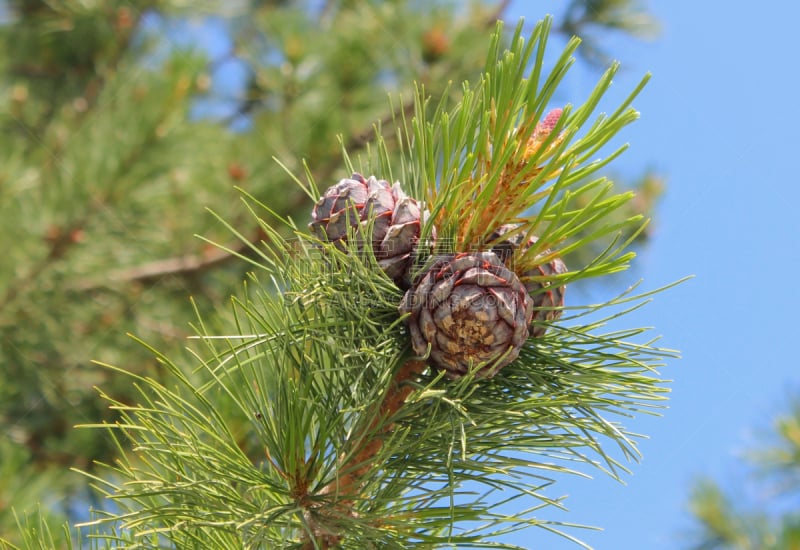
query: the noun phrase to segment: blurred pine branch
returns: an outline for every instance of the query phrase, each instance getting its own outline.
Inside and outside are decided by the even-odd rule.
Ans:
[[[760,442],[759,446],[749,450],[745,456],[746,466],[743,476],[722,486],[721,481],[705,478],[695,481],[691,488],[689,508],[693,517],[693,529],[684,535],[685,547],[700,550],[747,550],[754,549],[777,550],[791,550],[800,547],[800,516],[797,511],[797,500],[800,487],[800,403],[794,399],[788,411],[775,419],[769,432]]]

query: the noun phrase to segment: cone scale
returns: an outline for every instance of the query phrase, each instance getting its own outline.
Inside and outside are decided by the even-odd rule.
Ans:
[[[564,262],[559,258],[555,258],[547,262],[543,262],[519,275],[533,303],[533,310],[532,323],[530,328],[531,336],[538,338],[544,336],[550,323],[560,318],[564,304],[566,285],[555,285],[548,281],[542,281],[542,277],[550,277],[567,273],[568,269]],[[497,254],[510,269],[514,268],[515,258],[539,241],[537,237],[532,237],[522,246],[524,235],[520,232],[514,234],[508,238],[503,237],[519,227],[512,224],[506,224],[497,229],[488,240],[492,245],[491,250]],[[551,250],[546,250],[536,255],[539,258],[550,254]]]
[[[487,251],[448,256],[437,261],[406,294],[400,307],[401,312],[409,314],[408,323],[413,351],[420,356],[429,355],[431,365],[445,371],[450,378],[458,378],[474,369],[479,377],[492,377],[503,367],[515,359],[529,334],[528,328],[532,314],[532,302],[519,278],[505,266],[495,253]]]
[[[406,195],[398,182],[390,184],[373,176],[366,178],[356,172],[349,178],[343,179],[326,190],[313,209],[310,230],[320,240],[333,243],[343,250],[348,234],[348,226],[364,234],[372,223],[371,246],[381,269],[402,289],[410,288],[410,273],[420,236],[421,225],[427,218],[427,212],[422,209],[418,201]],[[433,233],[431,243],[436,238]]]

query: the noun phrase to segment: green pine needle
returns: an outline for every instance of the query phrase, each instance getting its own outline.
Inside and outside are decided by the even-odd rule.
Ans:
[[[522,35],[522,21],[514,31],[509,50],[501,50],[502,23],[498,24],[482,79],[474,86],[465,84],[460,102],[452,108],[440,103],[430,115],[422,91],[417,101],[417,116],[405,126],[406,156],[402,181],[419,196],[426,197],[432,217],[422,236],[430,235],[433,224],[445,238],[440,240],[440,251],[463,251],[485,248],[498,226],[510,223],[522,223],[522,233],[539,236],[539,249],[552,248],[563,252],[586,248],[612,233],[636,233],[643,226],[640,217],[630,217],[610,226],[597,225],[612,212],[619,211],[634,197],[630,192],[615,193],[611,185],[594,175],[625,150],[624,145],[604,158],[595,158],[621,129],[638,118],[638,114],[630,105],[650,77],[646,76],[611,115],[594,114],[619,67],[615,64],[608,69],[584,103],[576,108],[566,105],[556,125],[544,138],[534,136],[556,90],[574,61],[572,55],[580,42],[573,38],[548,75],[542,75],[542,61],[551,22],[547,19],[537,25],[527,41]],[[610,256],[599,261],[597,276],[626,265],[631,257]],[[533,252],[515,259],[515,270],[520,275],[542,262]],[[583,195],[586,199],[580,210],[569,209],[572,200]],[[586,228],[596,228],[587,235]]]
[[[122,535],[134,541],[127,548],[153,548],[165,541],[179,547],[228,548],[406,548],[412,545],[513,548],[495,540],[512,531],[536,526],[580,543],[568,532],[578,527],[547,519],[551,509],[565,507],[554,485],[563,475],[586,475],[596,469],[619,479],[639,456],[637,439],[623,424],[633,415],[658,413],[668,390],[656,370],[677,353],[657,346],[645,329],[605,329],[606,325],[645,303],[655,291],[634,296],[633,289],[602,305],[572,306],[544,338],[528,341],[518,358],[489,381],[468,375],[452,382],[430,368],[407,381],[413,388],[402,406],[382,417],[383,401],[396,390],[394,376],[410,360],[409,336],[397,308],[403,293],[383,274],[371,252],[352,245],[344,251],[316,241],[288,219],[275,228],[260,220],[265,238],[246,259],[258,268],[231,303],[227,322],[197,319],[193,365],[182,365],[151,349],[171,379],[167,384],[106,365],[129,377],[140,393],[138,403],[124,403],[104,395],[119,416],[115,423],[87,426],[105,430],[117,441],[121,459],[92,481],[114,506],[89,523],[97,540],[115,541]],[[551,21],[544,20],[525,41],[520,22],[504,51],[500,26],[489,48],[486,73],[476,86],[464,85],[462,101],[452,109],[443,104],[430,111],[421,90],[414,114],[399,137],[407,151],[396,168],[410,195],[424,198],[441,235],[452,235],[455,247],[484,241],[499,224],[521,222],[521,232],[541,239],[521,260],[540,261],[546,247],[563,254],[608,238],[612,241],[590,262],[554,279],[558,284],[623,271],[634,255],[627,249],[634,238],[614,238],[626,229],[643,225],[637,216],[604,224],[632,195],[617,192],[597,173],[608,160],[592,160],[620,129],[637,118],[629,105],[640,87],[612,115],[593,115],[617,68],[611,67],[584,104],[566,109],[552,132],[530,156],[519,143],[528,143],[570,64],[578,41],[571,41],[550,74],[542,74],[542,61]],[[366,163],[391,176],[389,152],[379,137]],[[495,213],[498,185],[520,191]],[[276,217],[265,205],[245,196],[252,214]],[[309,169],[301,185],[310,197],[320,196]],[[571,206],[575,197],[587,197],[583,209]],[[477,214],[488,216],[489,223],[478,223]],[[348,170],[356,165],[344,154]],[[352,475],[359,484],[343,484]],[[520,169],[509,178],[509,165]]]

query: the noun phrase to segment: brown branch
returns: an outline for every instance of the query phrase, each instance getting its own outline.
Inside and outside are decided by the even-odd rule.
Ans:
[[[323,521],[328,517],[347,515],[355,518],[355,513],[352,507],[364,484],[366,475],[374,466],[374,459],[382,448],[384,439],[394,428],[394,424],[386,421],[391,418],[398,412],[414,389],[414,385],[408,382],[420,375],[426,367],[425,361],[409,360],[398,369],[377,411],[371,410],[367,412],[369,420],[365,429],[347,442],[355,453],[343,452],[337,469],[341,474],[321,490],[319,495],[332,498],[324,504],[317,502],[313,504],[309,515],[316,540],[306,540],[303,546],[304,550],[310,550],[316,548],[328,549],[337,547],[341,540],[342,534],[332,533],[314,520],[314,515]],[[327,504],[327,512],[321,508]]]
[[[137,266],[113,271],[102,281],[82,281],[75,286],[79,290],[91,290],[107,286],[109,282],[117,282],[151,284],[157,282],[167,276],[174,276],[187,277],[196,275],[243,256],[249,258],[255,255],[254,246],[266,236],[260,229],[257,235],[251,241],[238,243],[234,246],[225,249],[215,248],[201,254],[189,254],[153,261]]]
[[[381,449],[383,441],[380,436],[387,434],[392,430],[394,424],[387,424],[378,430],[381,424],[398,412],[408,396],[414,389],[413,385],[406,383],[425,369],[425,362],[412,360],[406,362],[397,372],[383,401],[380,405],[378,414],[374,414],[365,432],[368,438],[372,434],[371,439],[367,439],[359,451],[349,459],[350,466],[343,464],[340,470],[345,472],[327,487],[323,492],[344,495],[354,495],[358,493],[364,476],[372,466],[371,460]]]
[[[351,136],[344,148],[348,151],[364,148],[374,137],[374,128],[371,127]],[[379,128],[382,129],[390,125],[398,116],[397,112],[392,112],[385,115],[380,119]],[[405,102],[402,106],[400,111],[406,116],[411,116],[414,112],[416,102],[412,99]]]
[[[151,283],[167,276],[185,276],[205,271],[215,266],[226,262],[236,256],[232,253],[221,249],[213,249],[207,253],[199,254],[191,254],[153,261],[139,266],[111,272],[108,279],[115,281]],[[244,250],[244,245],[236,248],[235,252],[240,253]]]
[[[498,3],[496,7],[490,15],[486,20],[486,25],[489,27],[493,27],[497,20],[501,19],[502,16],[509,6],[511,2],[510,0],[503,0]]]

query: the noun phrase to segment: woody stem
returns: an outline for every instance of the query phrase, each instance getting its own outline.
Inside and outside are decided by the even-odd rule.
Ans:
[[[421,374],[426,366],[425,361],[408,360],[396,372],[376,414],[370,411],[371,419],[364,430],[348,442],[359,450],[353,454],[342,453],[338,469],[341,474],[319,492],[323,495],[334,495],[334,512],[353,515],[352,507],[354,500],[360,492],[364,483],[364,478],[372,466],[373,460],[383,446],[384,436],[392,431],[394,424],[385,422],[398,412],[414,388],[408,381]],[[316,542],[318,548],[336,548],[342,536],[320,536]],[[313,548],[309,541],[304,547]],[[317,513],[324,513],[321,509]]]
[[[409,394],[413,391],[413,385],[404,383],[420,374],[425,367],[425,361],[409,360],[398,370],[379,408],[379,414],[374,415],[364,433],[372,435],[363,442],[361,449],[347,461],[355,467],[348,467],[348,464],[341,464],[341,470],[346,472],[332,483],[334,489],[338,494],[349,495],[357,494],[363,481],[363,477],[371,467],[371,459],[382,449],[383,436],[392,430],[394,424],[387,424],[377,431],[378,426],[396,413],[404,403]]]

